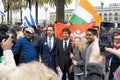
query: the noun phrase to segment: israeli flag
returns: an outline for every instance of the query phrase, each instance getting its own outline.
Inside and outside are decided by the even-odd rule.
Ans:
[[[26,9],[26,13],[24,17],[24,20],[27,26],[30,27],[33,25],[37,26],[36,25],[36,24],[35,20],[34,20],[30,10],[28,6]]]
[[[0,0],[0,14],[3,16],[5,16],[3,3],[2,0]]]

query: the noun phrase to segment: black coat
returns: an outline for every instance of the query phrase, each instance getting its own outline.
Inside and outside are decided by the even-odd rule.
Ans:
[[[65,70],[63,69],[68,70],[72,63],[72,60],[70,58],[70,54],[72,51],[72,40],[69,40],[69,43],[66,51],[63,47],[63,40],[60,40],[57,44],[56,48],[55,59],[56,63],[56,67],[59,66],[60,66],[61,70]]]
[[[101,65],[94,63],[89,63],[87,66],[87,70],[88,74],[87,75],[86,80],[104,80],[104,78]]]

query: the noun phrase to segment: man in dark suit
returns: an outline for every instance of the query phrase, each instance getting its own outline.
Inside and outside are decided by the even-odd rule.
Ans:
[[[72,70],[73,66],[70,58],[70,54],[72,51],[72,41],[73,40],[69,39],[71,32],[69,28],[64,28],[62,31],[62,38],[64,38],[57,43],[55,58],[56,62],[56,69],[58,73],[61,71],[63,73],[62,80],[67,80],[67,76],[68,78],[68,80],[74,80],[73,68]]]
[[[55,65],[56,67],[55,60],[55,56],[56,44],[59,39],[54,36],[54,29],[53,25],[49,25],[47,28],[47,36],[42,38],[41,39],[38,45],[39,47],[38,46],[39,49],[38,50],[41,56],[41,59],[44,64],[55,71],[56,69]]]

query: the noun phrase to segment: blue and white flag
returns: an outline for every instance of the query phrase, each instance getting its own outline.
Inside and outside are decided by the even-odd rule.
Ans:
[[[34,25],[36,26],[36,24],[35,20],[34,20],[30,10],[28,6],[26,9],[26,13],[24,17],[24,20],[28,27],[32,27],[30,26]]]
[[[5,16],[3,3],[2,0],[0,0],[0,14],[3,16]]]

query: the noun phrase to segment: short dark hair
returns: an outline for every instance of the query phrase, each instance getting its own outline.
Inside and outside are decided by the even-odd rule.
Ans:
[[[7,32],[9,30],[9,26],[5,24],[0,24],[0,31]]]
[[[98,33],[96,29],[92,28],[89,28],[86,30],[90,32],[94,35],[98,35]]]
[[[54,32],[54,25],[51,24],[47,26],[47,30],[49,26],[50,27],[53,29]]]
[[[67,32],[70,36],[71,32],[70,29],[66,27],[67,28],[63,28],[62,30],[62,34],[64,32]]]

